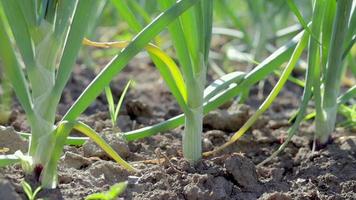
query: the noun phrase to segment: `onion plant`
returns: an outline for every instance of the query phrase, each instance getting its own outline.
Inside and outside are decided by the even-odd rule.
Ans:
[[[168,27],[177,56],[181,67],[181,71],[177,66],[174,61],[165,53],[156,46],[152,44],[145,47],[160,72],[184,113],[185,115],[185,126],[183,138],[183,153],[185,158],[192,163],[198,162],[202,155],[202,134],[204,91],[206,80],[206,76],[212,27],[212,21],[213,11],[212,0],[209,0],[200,2],[177,19],[172,22]],[[139,31],[142,26],[129,7],[121,0],[113,2],[120,13],[134,31]],[[126,46],[125,42],[101,43],[86,41],[88,45],[99,47],[114,47],[123,48]],[[175,4],[174,0],[163,1],[159,0],[159,4],[162,9],[166,9]]]
[[[283,150],[297,130],[300,123],[304,118],[308,103],[313,95],[315,100],[316,110],[316,140],[322,143],[326,142],[335,127],[335,121],[338,107],[342,101],[338,99],[343,69],[342,60],[342,54],[347,54],[349,49],[344,48],[355,42],[349,37],[348,39],[345,34],[354,35],[354,28],[349,24],[353,21],[350,15],[352,5],[352,1],[338,1],[336,6],[334,1],[314,1],[312,23],[310,27],[305,23],[293,1],[288,1],[293,12],[295,12],[302,25],[305,29],[303,38],[300,42],[292,56],[280,79],[269,95],[253,116],[244,124],[240,130],[236,132],[228,142],[214,151],[205,153],[209,155],[228,146],[238,140],[252,125],[257,119],[261,115],[268,109],[282,88],[293,67],[296,63],[308,42],[308,66],[306,75],[305,86],[301,104],[293,124],[288,131],[288,138],[280,148],[269,158],[260,164],[264,164]],[[355,96],[355,88],[353,87],[339,98],[345,101]],[[335,54],[332,44],[339,44],[338,54]],[[333,77],[331,83],[328,84],[328,76]],[[336,13],[335,17],[332,16],[335,11]],[[332,36],[330,36],[329,32],[333,32]],[[332,105],[332,113],[330,110]],[[336,37],[341,37],[336,40]]]
[[[185,120],[183,140],[183,154],[186,159],[193,163],[198,161],[202,155],[202,130],[203,114],[204,92],[206,81],[207,65],[209,53],[212,28],[213,4],[213,0],[206,0],[200,2],[192,9],[183,14],[179,19],[174,22],[168,27],[177,56],[180,62],[184,82],[178,83],[177,86],[181,88],[178,94],[175,95],[185,115]],[[160,0],[159,3],[164,8],[171,6],[175,1],[168,1]]]
[[[217,150],[222,149],[238,140],[269,107],[282,89],[284,85],[289,78],[293,69],[299,60],[304,50],[308,48],[308,66],[305,81],[300,84],[304,89],[301,104],[293,124],[288,131],[288,137],[285,143],[281,147],[273,156],[282,150],[297,130],[300,123],[304,118],[308,104],[313,96],[318,106],[324,105],[318,102],[318,90],[323,90],[322,95],[327,95],[326,82],[326,71],[333,70],[328,64],[330,59],[334,56],[329,53],[330,45],[334,39],[330,34],[333,30],[337,33],[342,29],[346,33],[345,40],[338,43],[343,47],[338,51],[342,52],[341,55],[347,55],[350,48],[354,43],[355,19],[355,9],[351,9],[354,5],[351,6],[351,1],[337,1],[337,7],[335,2],[331,0],[314,1],[313,15],[312,24],[306,23],[294,2],[295,1],[288,1],[288,5],[297,17],[301,25],[305,30],[300,33],[284,46],[275,51],[266,59],[259,64],[251,71],[247,73],[235,72],[226,75],[215,81],[205,90],[203,107],[204,114],[216,108],[233,97],[241,95],[245,88],[248,88],[262,80],[284,63],[288,61],[288,64],[280,75],[280,79],[269,95],[256,112],[236,134],[234,134],[230,141]],[[152,126],[128,132],[123,134],[124,138],[129,141],[153,135],[176,127],[183,124],[186,113]],[[345,103],[351,98],[355,97],[355,88],[353,87],[335,101],[335,106]],[[344,13],[335,16],[334,14],[339,6],[344,8],[343,12],[339,11],[336,13]],[[316,73],[323,67],[325,75]],[[214,151],[203,154],[209,156],[217,151]],[[315,86],[315,82],[322,82],[326,83]],[[348,18],[348,13],[353,10],[353,14]],[[336,87],[340,88],[340,81]],[[342,64],[338,67],[342,68]],[[181,45],[185,43],[178,43]]]
[[[57,183],[57,164],[67,137],[72,129],[76,129],[92,139],[116,161],[128,170],[135,170],[132,166],[123,160],[111,147],[106,144],[94,130],[76,119],[96,98],[109,84],[112,78],[119,73],[134,56],[138,53],[160,32],[171,22],[188,9],[198,3],[198,0],[182,0],[174,4],[149,24],[116,56],[112,59],[85,90],[56,126],[55,122],[55,113],[63,90],[72,72],[76,57],[81,46],[82,41],[91,21],[96,18],[95,14],[99,14],[106,1],[94,0],[32,0],[26,1],[16,0],[12,1],[0,0],[0,56],[5,74],[12,84],[14,91],[26,114],[28,122],[31,127],[30,144],[28,153],[17,152],[13,155],[0,156],[0,166],[5,166],[12,163],[21,162],[23,169],[28,173],[34,173],[39,176],[42,186],[46,188],[55,188]]]
[[[31,130],[31,135],[28,156],[18,152],[15,156],[21,161],[24,169],[27,173],[35,172],[39,176],[44,187],[55,187],[57,182],[57,165],[66,137],[69,133],[71,128],[76,128],[93,139],[121,164],[130,170],[134,169],[118,155],[90,128],[78,122],[63,122],[54,127],[56,108],[68,78],[81,44],[81,39],[85,34],[90,21],[88,11],[95,12],[102,7],[103,2],[91,0],[90,4],[82,1],[45,1],[1,1],[0,38],[1,42],[0,53],[3,63],[4,72],[12,84],[18,98],[25,111]]]
[[[335,17],[332,26],[332,33],[330,39],[326,33],[326,38],[322,41],[328,43],[326,49],[321,49],[321,59],[315,58],[317,63],[315,63],[319,69],[316,69],[314,89],[315,93],[316,109],[316,137],[321,143],[325,143],[330,135],[334,131],[337,112],[337,99],[339,94],[341,81],[344,72],[343,55],[345,51],[345,47],[351,38],[346,38],[349,30],[354,36],[355,30],[350,30],[351,23],[356,21],[351,21],[350,16],[351,10],[354,5],[352,0],[346,1],[337,1]],[[335,2],[328,1],[325,5],[332,7]],[[315,3],[315,10],[316,8],[326,6],[319,3]],[[323,23],[324,26],[330,25],[331,21],[325,20]],[[323,33],[330,30],[325,26]],[[316,47],[310,46],[311,50]],[[319,82],[319,77],[323,78]],[[324,14],[321,11],[320,15]],[[324,15],[330,14],[328,12]],[[354,16],[355,14],[355,8],[354,10]],[[328,9],[327,7],[323,9]]]

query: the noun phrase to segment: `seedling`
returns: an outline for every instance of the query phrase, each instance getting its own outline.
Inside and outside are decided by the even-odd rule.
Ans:
[[[36,197],[38,193],[42,190],[42,187],[40,186],[38,187],[33,191],[31,186],[25,181],[22,181],[21,184],[24,191],[28,199],[29,200],[36,200]]]
[[[117,118],[119,114],[123,101],[127,92],[129,88],[132,83],[132,80],[130,80],[126,85],[122,93],[116,106],[115,108],[115,105],[114,100],[110,87],[105,87],[105,92],[108,103],[110,116],[111,118],[112,127],[114,130],[118,130],[117,123]]]
[[[125,191],[128,184],[128,182],[120,182],[122,183],[118,183],[110,187],[108,191],[99,193],[92,194],[86,197],[85,200],[114,200]]]

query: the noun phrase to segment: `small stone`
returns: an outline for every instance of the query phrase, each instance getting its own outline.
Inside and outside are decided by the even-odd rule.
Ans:
[[[204,153],[206,151],[211,151],[213,149],[213,145],[211,141],[209,139],[205,138],[203,140],[203,149]]]
[[[91,160],[74,153],[70,152],[66,152],[63,159],[64,166],[68,168],[81,169],[90,165],[91,164]]]
[[[19,200],[23,199],[18,195],[20,194],[16,193],[15,189],[8,180],[2,179],[0,179],[0,195],[1,199],[8,200]]]

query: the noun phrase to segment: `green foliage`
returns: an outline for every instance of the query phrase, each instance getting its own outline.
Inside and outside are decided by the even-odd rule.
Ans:
[[[112,78],[118,74],[136,54],[140,52],[147,44],[171,22],[199,1],[183,0],[174,4],[162,14],[145,27],[125,49],[117,55],[113,59],[89,85],[59,123],[55,126],[55,113],[64,88],[72,72],[76,58],[87,30],[93,26],[92,20],[97,18],[106,2],[97,0],[65,0],[61,1],[49,0],[42,0],[40,5],[37,0],[22,1],[18,0],[12,1],[0,0],[0,56],[3,63],[5,73],[14,87],[15,93],[25,111],[31,130],[29,154],[24,156],[29,159],[25,166],[28,173],[37,165],[42,166],[41,183],[43,187],[52,188],[56,187],[57,182],[57,163],[60,158],[63,148],[72,129],[79,131],[93,140],[102,148],[116,161],[129,171],[137,170],[122,159],[96,132],[86,125],[75,120],[84,111],[109,84]],[[2,155],[3,160],[2,164],[8,164],[25,160],[18,155]],[[81,142],[81,140],[71,142]]]
[[[31,187],[26,181],[22,181],[21,184],[24,191],[28,199],[29,200],[36,200],[36,197],[38,193],[42,190],[42,187],[41,186],[37,187],[33,192]]]
[[[9,91],[13,90],[24,110],[31,129],[31,134],[20,133],[31,141],[28,154],[0,155],[0,167],[19,162],[29,174],[37,164],[43,166],[41,181],[43,187],[55,187],[57,183],[57,165],[65,144],[80,145],[90,137],[116,161],[128,170],[136,170],[126,162],[92,129],[77,119],[93,102],[105,90],[112,124],[115,127],[122,102],[131,83],[129,80],[116,106],[109,86],[111,81],[129,62],[133,57],[143,50],[147,51],[154,64],[182,110],[183,114],[155,125],[121,134],[126,140],[131,141],[169,130],[184,124],[183,147],[184,157],[194,164],[202,157],[201,137],[203,115],[234,98],[247,99],[250,88],[256,84],[263,86],[264,79],[271,74],[279,75],[279,80],[257,111],[232,137],[230,141],[220,149],[238,140],[271,105],[282,89],[288,79],[304,88],[299,109],[292,121],[287,140],[274,155],[281,151],[296,132],[301,122],[307,117],[311,118],[314,114],[307,114],[308,103],[313,100],[315,105],[316,138],[324,143],[335,127],[337,111],[347,119],[342,125],[351,126],[355,124],[355,107],[347,103],[355,96],[354,87],[340,97],[339,93],[342,77],[348,69],[355,75],[356,69],[352,49],[355,42],[356,19],[355,2],[350,0],[314,0],[311,9],[303,9],[310,7],[308,1],[281,0],[249,1],[217,0],[213,6],[213,0],[158,0],[157,4],[127,0],[112,0],[110,4],[103,0],[0,0],[0,56],[2,64],[0,98],[0,124],[5,118],[1,106],[9,107]],[[100,72],[83,92],[59,122],[55,124],[57,107],[64,89],[71,75],[84,38],[93,28],[105,5],[110,5],[115,8],[121,20],[126,22],[130,29],[129,37],[132,41],[108,43],[96,43],[85,39],[84,44],[104,48],[114,47],[122,49]],[[212,34],[222,35],[234,38],[227,42],[226,48],[244,57],[248,64],[247,72],[234,71],[226,74],[224,67],[215,66],[221,77],[206,87],[206,77],[209,63],[215,55],[209,56]],[[303,60],[302,54],[307,49],[307,66],[304,81],[291,77],[292,72]],[[87,136],[80,138],[68,136],[73,128]],[[224,55],[219,62],[224,63],[228,59],[241,62],[241,58]],[[165,29],[169,29],[162,37],[172,41],[163,47],[160,33]],[[213,19],[220,25],[229,28],[213,28]],[[112,24],[118,24],[112,19],[104,19]],[[286,40],[290,42],[277,49]],[[174,52],[174,58],[167,52]],[[154,20],[150,19],[161,12]],[[203,155],[209,155],[215,152],[208,152]],[[233,8],[238,7],[238,12]],[[120,190],[112,188],[116,192]]]
[[[105,93],[108,103],[109,111],[111,119],[113,129],[117,128],[117,118],[122,105],[123,101],[128,90],[130,86],[131,84],[132,86],[132,80],[130,80],[126,85],[122,93],[116,106],[115,108],[115,105],[114,100],[110,87],[106,87],[105,89]]]
[[[85,200],[114,200],[120,195],[124,192],[127,186],[128,182],[120,182],[122,183],[118,183],[110,187],[108,191],[99,193],[92,194],[86,197]]]

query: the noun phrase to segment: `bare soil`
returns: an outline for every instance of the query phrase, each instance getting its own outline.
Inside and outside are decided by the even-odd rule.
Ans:
[[[302,90],[296,86],[288,84],[271,108],[240,140],[219,155],[203,159],[193,166],[183,159],[181,149],[182,127],[138,141],[126,143],[113,134],[104,96],[100,96],[80,119],[99,132],[124,158],[132,163],[140,172],[133,174],[127,172],[114,162],[94,144],[90,141],[81,147],[66,146],[59,167],[59,189],[42,191],[38,197],[56,200],[63,199],[82,199],[89,194],[106,190],[114,183],[129,180],[129,186],[121,198],[128,199],[150,199],[165,200],[172,199],[203,200],[234,199],[249,200],[254,199],[277,200],[300,199],[356,199],[356,133],[349,130],[338,128],[333,135],[333,141],[324,148],[314,152],[310,149],[313,136],[313,126],[308,122],[302,124],[297,135],[280,155],[264,166],[256,166],[277,149],[285,137],[289,125],[288,120],[297,106]],[[119,97],[126,82],[130,79],[137,81],[135,87],[131,89],[125,100],[125,105],[119,117],[118,126],[123,132],[154,124],[179,114],[180,110],[155,69],[144,60],[134,60],[113,82],[112,86],[114,95]],[[256,97],[256,89],[253,89],[246,105],[239,105],[232,101],[219,109],[210,113],[204,120],[203,146],[205,151],[214,149],[224,143],[248,118],[262,101]],[[26,199],[19,182],[25,178],[19,165],[0,169],[0,199],[6,200],[19,199]],[[79,65],[66,89],[58,110],[60,118],[96,74],[92,70]],[[18,131],[29,131],[22,112],[16,104],[9,125]],[[20,145],[26,146],[24,141],[5,143],[13,129],[0,129],[0,143],[12,150]],[[34,188],[39,184],[30,177],[26,177]],[[267,81],[266,92],[271,89]],[[210,81],[215,77],[209,76]]]

